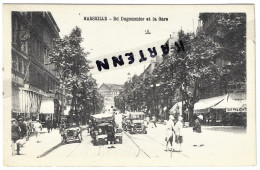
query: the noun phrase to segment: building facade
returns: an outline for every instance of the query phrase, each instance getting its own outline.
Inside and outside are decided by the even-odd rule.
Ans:
[[[59,38],[59,29],[51,13],[49,12],[12,12],[12,79],[12,117],[17,117],[17,116],[36,118],[44,120],[47,114],[52,118],[56,117],[60,109],[60,102],[61,96],[57,91],[59,83],[58,73],[53,64],[49,64],[49,54],[53,47],[53,38]]]
[[[110,111],[111,111],[111,109],[115,107],[114,98],[116,96],[118,96],[123,87],[123,85],[113,84],[107,84],[103,83],[98,89],[98,91],[104,98],[104,102],[105,110]]]
[[[222,75],[222,76],[218,82],[211,83],[206,81],[200,83],[199,87],[200,97],[199,95],[200,100],[196,103],[194,108],[194,112],[198,114],[204,114],[204,122],[213,125],[224,125],[222,124],[230,125],[234,124],[239,125],[246,124],[245,120],[246,118],[246,82],[236,80],[233,75],[229,72]],[[227,37],[227,32],[217,28],[214,24],[215,24],[217,19],[217,15],[228,15],[230,14],[208,13],[201,13],[200,18],[198,22],[197,35],[203,32],[210,38],[215,41],[219,42],[222,39],[224,44],[230,40]],[[215,58],[214,64],[216,64],[218,68],[222,69],[224,71],[229,69],[236,64],[235,62],[230,60],[227,56],[230,56],[229,51],[224,53],[220,54]],[[246,35],[245,30],[240,30],[241,37],[241,41],[243,41],[242,37]],[[243,17],[244,14],[234,14],[238,17]],[[206,107],[203,103],[209,103],[208,108],[200,109]],[[242,110],[240,113],[239,111],[233,112],[229,110]],[[237,34],[237,32],[234,33]]]

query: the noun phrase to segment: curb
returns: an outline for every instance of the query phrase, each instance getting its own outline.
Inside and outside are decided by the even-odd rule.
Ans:
[[[52,151],[58,148],[63,144],[61,143],[58,144],[49,149],[43,153],[37,156],[37,158],[40,158],[45,156],[51,152]]]

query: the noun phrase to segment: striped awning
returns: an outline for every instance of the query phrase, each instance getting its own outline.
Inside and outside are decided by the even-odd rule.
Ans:
[[[28,89],[20,88],[19,94],[19,98],[20,112],[23,113],[38,113],[40,112],[40,108],[42,99],[42,94],[39,93]]]

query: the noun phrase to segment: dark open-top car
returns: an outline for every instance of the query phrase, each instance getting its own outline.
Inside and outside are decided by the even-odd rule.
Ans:
[[[77,141],[81,143],[82,141],[82,131],[81,127],[75,124],[71,124],[73,125],[70,125],[66,127],[64,127],[64,128],[61,132],[62,139],[62,143],[65,144],[69,142],[70,141]]]
[[[92,116],[94,119],[95,126],[90,132],[91,136],[93,140],[92,141],[94,145],[104,145],[108,144],[108,133],[110,133],[112,134],[114,143],[122,143],[122,129],[117,128],[114,122],[114,116],[111,114],[100,114],[96,115],[92,115]]]
[[[145,124],[144,123],[144,113],[142,112],[129,112],[125,117],[124,126],[123,126],[125,131],[129,131],[128,132],[133,134],[137,133],[141,133],[146,134],[147,132],[146,128],[147,128]]]

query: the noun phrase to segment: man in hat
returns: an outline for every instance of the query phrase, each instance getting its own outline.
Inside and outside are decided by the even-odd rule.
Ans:
[[[166,143],[166,147],[165,151],[168,151],[169,150],[168,146],[169,142],[171,146],[170,150],[172,150],[173,134],[174,131],[173,130],[174,125],[173,120],[174,118],[172,114],[171,116],[170,114],[169,119],[166,124],[166,135],[165,139]]]
[[[193,130],[196,134],[196,138],[195,140],[197,143],[192,146],[203,146],[205,145],[201,144],[200,140],[199,137],[200,139],[200,134],[202,133],[201,128],[201,121],[203,120],[203,116],[202,115],[198,115],[197,118],[194,123]]]
[[[12,125],[11,126],[11,132],[12,148],[12,155],[15,155],[15,144],[18,146],[17,147],[17,155],[21,154],[19,153],[20,151],[20,145],[15,143],[15,142],[21,138],[21,132],[19,126],[16,121],[16,119],[12,118],[11,121]]]

